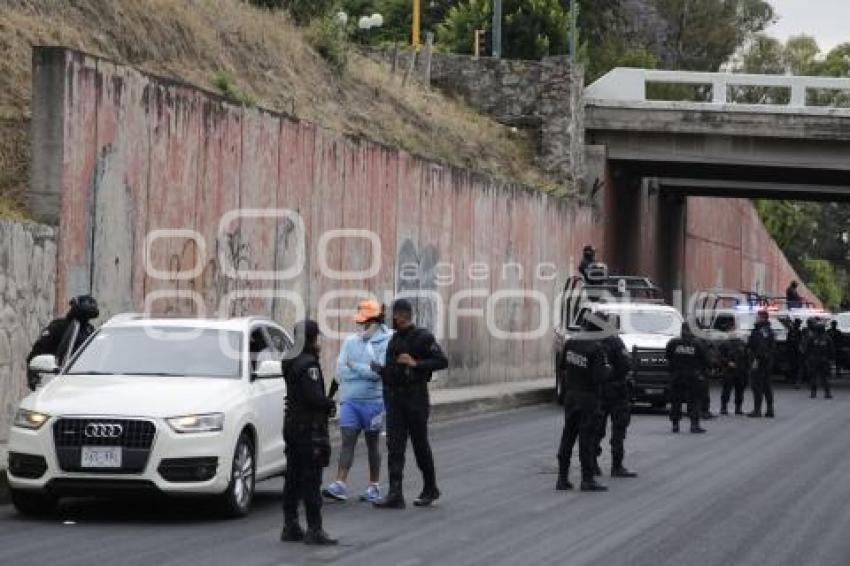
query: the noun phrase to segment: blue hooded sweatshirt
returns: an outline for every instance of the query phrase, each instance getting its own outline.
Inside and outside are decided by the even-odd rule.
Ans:
[[[379,402],[383,400],[383,388],[380,376],[371,370],[370,365],[372,361],[384,366],[387,346],[392,333],[382,324],[371,338],[365,339],[358,334],[353,334],[345,339],[338,360],[336,370],[336,377],[340,387],[340,401],[366,401]]]

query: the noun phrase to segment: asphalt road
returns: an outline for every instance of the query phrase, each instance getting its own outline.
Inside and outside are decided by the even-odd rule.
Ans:
[[[223,521],[209,518],[204,508],[192,503],[74,501],[64,505],[57,519],[39,521],[20,519],[10,506],[0,507],[0,565],[208,565],[357,564],[405,566],[423,564],[557,564],[607,566],[847,565],[850,561],[850,386],[837,387],[836,400],[810,400],[806,392],[779,390],[776,420],[725,417],[708,422],[708,435],[671,434],[664,414],[637,414],[629,433],[627,464],[642,473],[639,479],[603,479],[612,489],[605,494],[555,493],[555,452],[563,419],[555,407],[542,406],[446,424],[433,431],[438,474],[445,497],[436,508],[381,512],[358,502],[325,506],[326,528],[344,544],[325,550],[278,542],[280,480],[263,483],[254,513],[245,520]],[[420,485],[410,456],[407,496],[414,497]],[[355,463],[357,484],[362,483],[365,459],[361,453]],[[602,469],[608,468],[607,449]]]

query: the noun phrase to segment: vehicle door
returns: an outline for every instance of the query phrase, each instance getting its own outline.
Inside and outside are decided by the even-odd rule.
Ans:
[[[250,343],[250,360],[252,376],[250,384],[250,392],[253,412],[256,416],[257,433],[259,444],[257,448],[258,466],[258,476],[266,475],[283,461],[283,451],[284,447],[282,434],[285,392],[286,388],[282,373],[278,376],[260,379],[254,378],[254,373],[261,363],[268,360],[280,362],[284,353],[277,345],[271,334],[283,332],[267,324],[259,324],[251,328]]]

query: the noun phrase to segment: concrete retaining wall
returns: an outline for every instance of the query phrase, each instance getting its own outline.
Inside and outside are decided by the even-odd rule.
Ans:
[[[40,330],[53,318],[56,260],[55,229],[43,225],[0,220],[0,444],[6,441],[10,424],[19,401],[27,391],[25,375],[25,358]]]
[[[145,309],[145,298],[164,293],[151,307],[158,313],[267,314],[290,325],[296,311],[282,293],[290,292],[303,299],[313,316],[329,292],[362,289],[379,294],[420,293],[420,321],[442,332],[452,367],[441,383],[453,386],[531,379],[551,373],[548,339],[513,341],[496,338],[490,328],[518,331],[552,327],[534,298],[490,300],[490,315],[462,315],[452,329],[444,309],[485,309],[487,298],[468,298],[469,294],[530,291],[550,304],[585,242],[603,240],[593,210],[432,162],[367,141],[352,139],[283,115],[233,105],[211,94],[70,50],[50,49],[36,51],[36,83],[54,86],[36,91],[34,106],[62,118],[61,140],[56,138],[56,124],[35,120],[34,170],[55,171],[57,176],[33,192],[33,210],[52,211],[61,226],[57,296],[60,303],[73,294],[91,291],[100,299],[105,314]],[[304,230],[288,219],[238,219],[218,230],[224,214],[239,208],[259,210],[288,209],[299,213]],[[295,276],[279,281],[240,279],[227,269],[280,271],[295,265],[302,249],[305,265]],[[374,258],[366,240],[339,237],[322,246],[321,235],[340,229],[368,230],[376,234],[381,254]],[[197,240],[181,235],[158,239],[150,247],[150,267],[165,272],[156,278],[146,266],[145,236],[161,229],[193,230]],[[320,250],[328,250],[324,260],[333,271],[364,270],[377,261],[376,274],[353,281],[333,280],[322,266]],[[327,317],[326,330],[351,329],[348,313]],[[336,353],[333,340],[325,350],[328,363]],[[355,298],[326,305],[351,307]]]

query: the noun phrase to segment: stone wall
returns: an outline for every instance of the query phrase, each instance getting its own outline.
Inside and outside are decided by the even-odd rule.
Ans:
[[[7,440],[9,427],[18,403],[27,391],[26,384],[25,359],[33,342],[41,330],[53,317],[56,263],[56,233],[53,228],[38,224],[0,220],[0,444]]]
[[[582,110],[583,70],[570,65],[568,58],[563,56],[545,58],[541,61],[527,61],[442,53],[433,53],[432,58],[431,85],[449,94],[463,98],[473,108],[503,124],[540,130],[540,149],[539,160],[541,168],[555,178],[577,184],[583,179],[583,114]],[[387,49],[383,50],[366,50],[367,55],[395,67],[397,73],[407,73],[410,67],[412,51]],[[418,56],[413,68],[417,77],[423,76],[422,57]]]

